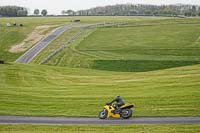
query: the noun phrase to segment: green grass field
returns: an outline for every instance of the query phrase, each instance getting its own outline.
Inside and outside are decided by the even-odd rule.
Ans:
[[[99,125],[101,126],[95,125],[65,125],[67,126],[61,125],[15,125],[0,125],[0,132],[3,133],[8,133],[12,132],[19,133],[32,133],[45,132],[52,133],[56,132],[63,133],[95,133],[117,133],[126,132],[131,133],[129,132],[146,133],[173,133],[195,133],[200,132],[200,126],[198,125],[122,125],[118,125],[114,126],[108,125]]]
[[[81,21],[81,24],[88,23],[111,22],[124,22],[135,23],[142,22],[148,20],[148,21],[160,19],[159,20],[165,19],[163,18],[157,17],[159,18],[153,17],[80,17]],[[58,47],[63,45],[67,42],[70,37],[77,33],[80,29],[81,28],[74,28],[70,30],[65,32],[64,34],[59,37],[54,41],[45,49],[44,49],[42,53],[41,53],[37,56],[36,57],[32,62],[37,64],[50,54],[53,50],[57,49]],[[84,35],[88,33],[87,32],[93,31],[95,29],[90,29],[90,28],[81,36],[86,36]],[[73,58],[73,62],[76,62],[78,60],[74,60]],[[68,66],[70,66],[71,62],[69,62]],[[56,62],[58,62],[58,59],[56,59]],[[71,58],[72,56],[68,57]],[[75,65],[73,63],[71,64]],[[64,59],[66,58],[61,58]],[[63,54],[62,56],[64,56]],[[63,64],[62,62],[61,64]]]
[[[163,69],[196,64],[200,64],[200,39],[199,41],[200,35],[199,33],[200,31],[199,25],[200,19],[196,18],[197,19],[171,19],[165,20],[159,19],[151,20],[145,20],[140,22],[131,22],[127,25],[118,27],[118,26],[104,28],[90,29],[90,32],[86,32],[81,36],[67,48],[62,51],[56,55],[45,64],[48,64],[61,66],[76,67],[89,68],[112,71],[137,72],[150,71]]]
[[[87,69],[44,66],[36,65],[26,65],[9,64],[5,65],[1,65],[0,74],[0,115],[19,115],[42,116],[64,116],[87,117],[96,117],[98,113],[103,107],[105,103],[112,100],[116,95],[120,95],[128,102],[137,104],[134,112],[134,116],[199,116],[200,112],[200,99],[199,97],[200,93],[199,88],[200,84],[200,66],[198,65],[148,72],[131,73],[100,71]]]

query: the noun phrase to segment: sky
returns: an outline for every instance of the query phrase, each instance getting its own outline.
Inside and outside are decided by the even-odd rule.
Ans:
[[[134,4],[154,4],[158,5],[165,4],[178,4],[176,3],[191,4],[200,5],[200,0],[0,0],[0,6],[9,5],[14,5],[21,6],[25,7],[29,9],[30,13],[33,13],[33,10],[37,8],[41,10],[43,9],[47,9],[50,15],[51,14],[60,14],[62,10],[66,10],[71,9],[76,11],[77,10],[87,9],[98,6],[112,5],[117,4],[133,3]]]

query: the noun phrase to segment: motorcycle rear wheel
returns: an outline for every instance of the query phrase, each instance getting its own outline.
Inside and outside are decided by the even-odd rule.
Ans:
[[[121,112],[121,117],[124,119],[130,119],[128,118],[132,117],[132,110],[130,109],[123,109]]]
[[[106,119],[108,114],[108,111],[104,109],[105,110],[100,111],[98,116],[100,120],[101,119]]]

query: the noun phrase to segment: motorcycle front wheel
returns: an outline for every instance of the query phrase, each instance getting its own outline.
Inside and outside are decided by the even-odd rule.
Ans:
[[[105,110],[100,111],[98,116],[100,120],[101,119],[106,119],[108,114],[108,111],[104,109]]]
[[[128,118],[132,117],[132,110],[130,109],[123,109],[121,112],[121,117],[124,119],[130,119]]]

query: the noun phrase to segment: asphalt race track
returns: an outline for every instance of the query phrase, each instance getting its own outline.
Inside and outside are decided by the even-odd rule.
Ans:
[[[0,116],[0,124],[200,124],[200,117],[137,117],[126,120],[122,119],[109,119],[101,120],[97,118],[75,118],[57,117],[35,117],[17,116]]]

